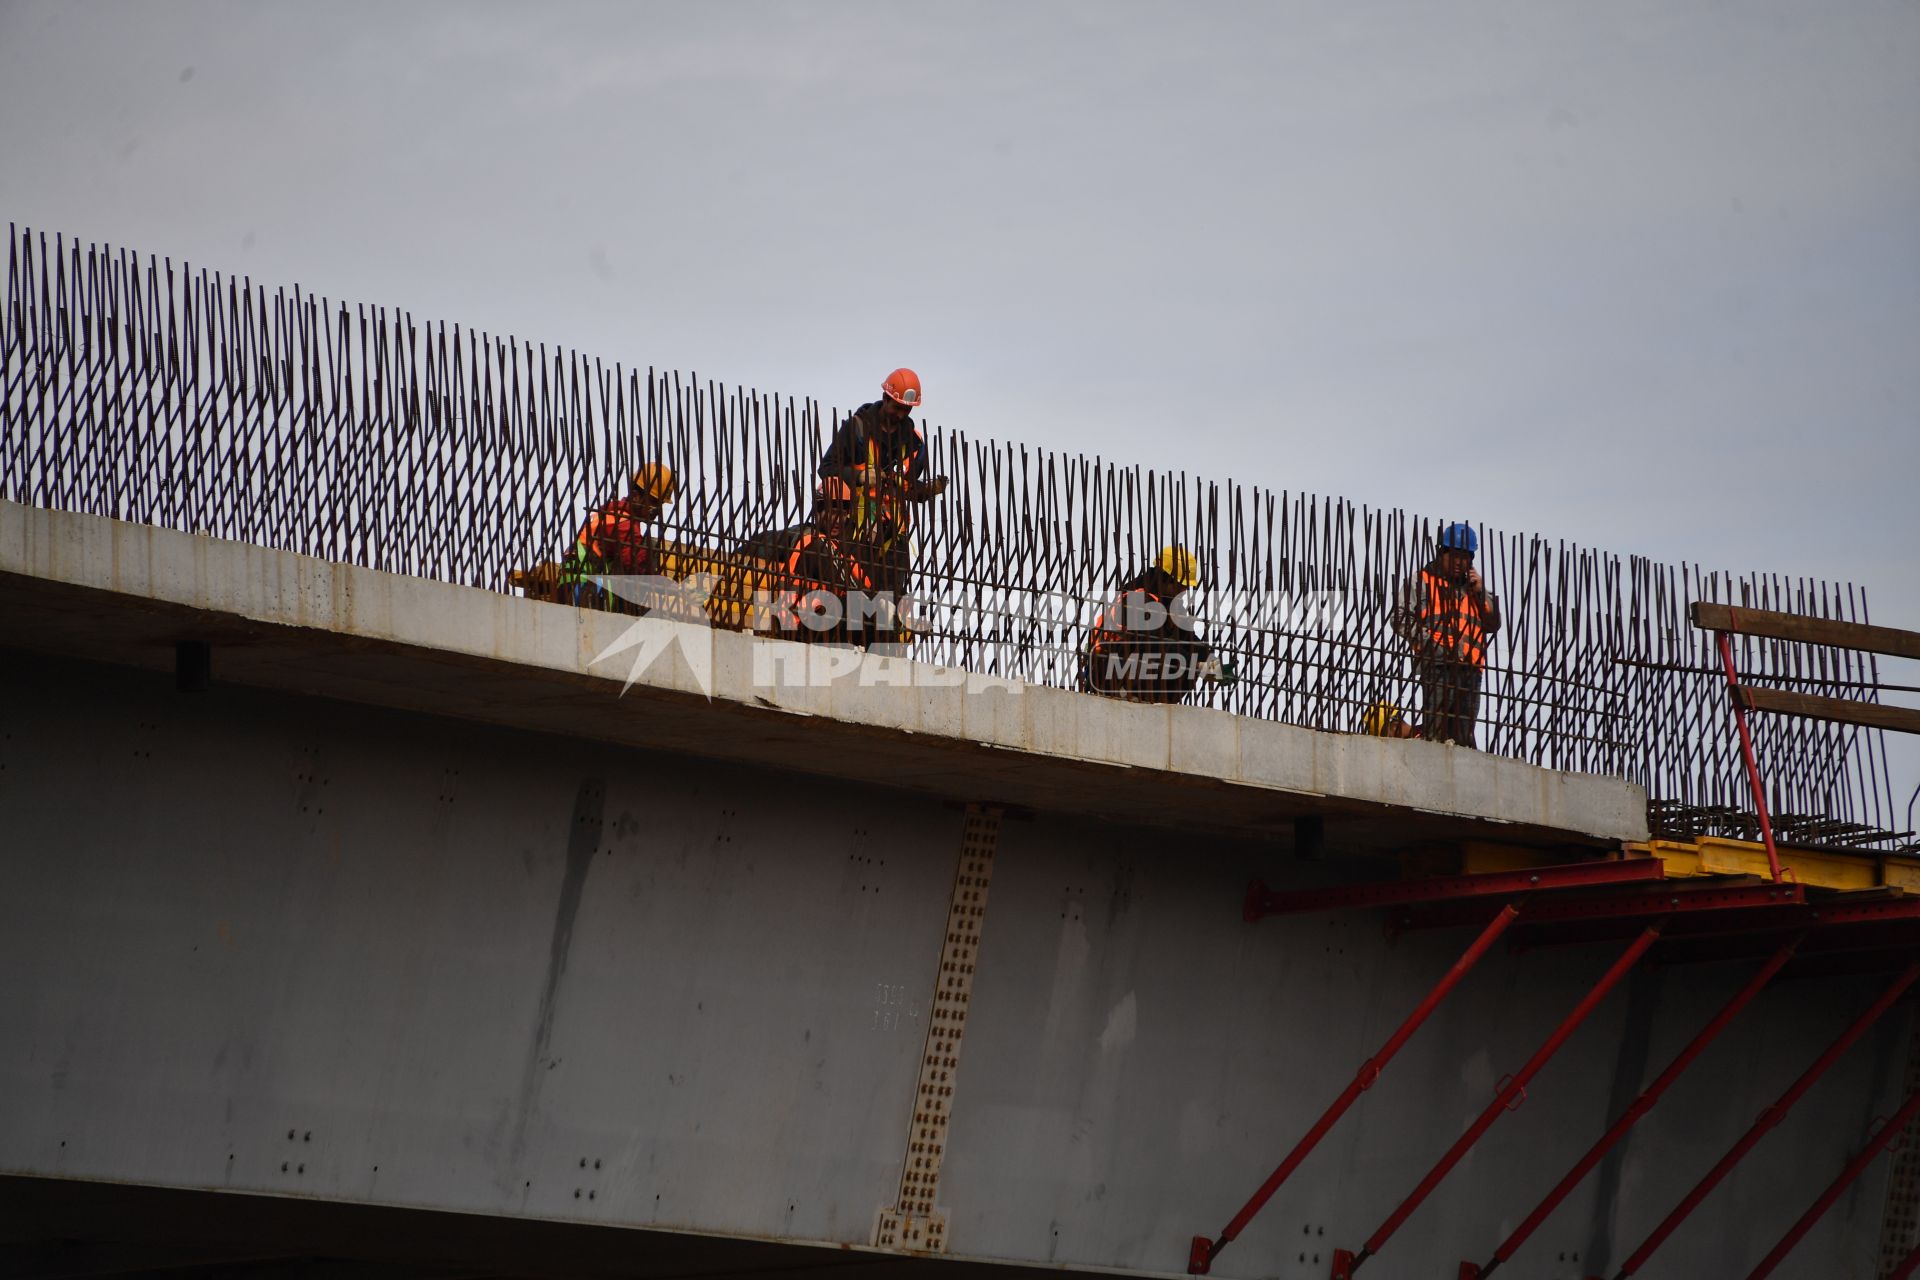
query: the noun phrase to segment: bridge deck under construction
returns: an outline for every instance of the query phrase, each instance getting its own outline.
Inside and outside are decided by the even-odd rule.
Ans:
[[[1735,1238],[1756,1257],[1906,1089],[1911,1012],[1869,1017],[1916,948],[1908,862],[1879,852],[1784,849],[1785,883],[1759,877],[1750,843],[1650,841],[1637,788],[1441,745],[1322,733],[1195,708],[1130,706],[1060,690],[861,681],[872,658],[817,672],[805,647],[696,628],[708,665],[676,648],[641,673],[602,656],[636,621],[104,519],[0,504],[0,626],[12,736],[0,788],[17,841],[0,961],[28,979],[9,988],[2,1196],[23,1262],[231,1265],[235,1239],[282,1263],[389,1214],[388,1245],[344,1252],[354,1267],[645,1275],[948,1265],[1177,1274],[1361,1069],[1362,1089],[1210,1265],[1212,1274],[1318,1279],[1391,1224],[1368,1275],[1432,1275],[1488,1255],[1675,1049],[1730,1008],[1725,1032],[1565,1198],[1516,1257],[1561,1259],[1561,1276],[1622,1258],[1820,1045],[1849,1038],[1769,1141],[1665,1243],[1651,1275],[1703,1274]],[[1897,1234],[1885,1164],[1806,1237],[1806,1266],[1860,1265]],[[86,1218],[91,1205],[122,1225],[62,1246],[35,1232]],[[1451,1169],[1444,1153],[1492,1095],[1498,1120]],[[213,680],[181,693],[180,644],[207,644]],[[88,812],[92,758],[112,759],[116,805]],[[580,1229],[573,1263],[528,1261]],[[166,1210],[164,1196],[222,1197],[202,1210]],[[1428,1165],[1417,1207],[1389,1213]],[[1387,1061],[1372,1047],[1410,1016]],[[252,1211],[257,1196],[315,1203]]]
[[[1653,563],[1533,535],[1062,454],[924,425],[929,468],[950,482],[906,522],[915,616],[906,657],[766,636],[710,586],[767,572],[764,547],[813,519],[831,410],[67,242],[14,231],[0,340],[0,1254],[5,1274],[702,1275],[1086,1272],[1302,1280],[1413,1277],[1907,1276],[1920,1268],[1920,1144],[1895,1145],[1920,1110],[1920,860],[1893,795],[1882,734],[1920,725],[1920,712],[1884,704],[1875,654],[1914,652],[1920,636],[1871,626],[1855,586]],[[1468,530],[1505,621],[1487,650],[1476,746],[1374,736],[1376,710],[1430,711],[1402,605],[1443,528]],[[1218,678],[1166,706],[1087,694],[1080,663],[1120,583],[1166,552],[1185,565]],[[523,597],[630,475],[678,475],[672,506],[638,521],[688,612],[640,617]]]

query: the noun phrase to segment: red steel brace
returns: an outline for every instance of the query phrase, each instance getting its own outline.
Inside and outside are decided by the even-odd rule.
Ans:
[[[1768,961],[1751,977],[1591,1147],[1481,1267],[1463,1262],[1459,1280],[1481,1280],[1506,1262],[1619,1141],[1646,1114],[1653,1109],[1666,1090],[1792,957],[1800,940],[1796,938],[1777,949]]]
[[[1623,1280],[1637,1271],[1746,1154],[1776,1125],[1830,1066],[1920,977],[1920,964],[1909,965],[1881,995],[1867,1008],[1774,1103],[1761,1112],[1751,1128],[1742,1136],[1617,1271],[1614,1280]]]
[[[1748,1280],[1764,1280],[1793,1249],[1849,1186],[1908,1125],[1920,1109],[1920,1090],[1910,1094],[1895,1115],[1886,1122],[1822,1194],[1748,1276]]]
[[[1503,1111],[1513,1109],[1524,1096],[1525,1086],[1659,937],[1660,923],[1649,924],[1567,1015],[1520,1070],[1503,1082],[1491,1103],[1356,1254],[1335,1251],[1331,1280],[1348,1280],[1367,1260],[1378,1253],[1385,1243],[1487,1131]]]
[[[1661,880],[1665,877],[1664,864],[1659,858],[1609,858],[1609,859],[1517,869],[1288,890],[1270,890],[1261,880],[1250,883],[1243,905],[1243,916],[1250,924],[1268,915],[1377,907],[1468,898],[1501,898],[1565,888],[1610,886]]]
[[[1216,1241],[1198,1235],[1191,1240],[1188,1274],[1207,1275],[1212,1261],[1238,1235],[1362,1093],[1373,1086],[1385,1066],[1460,980],[1474,967],[1522,910],[1519,903],[1509,903],[1501,910],[1372,1058],[1365,1060],[1354,1078],[1223,1230]]]
[[[1920,1247],[1917,1247],[1883,1277],[1883,1280],[1911,1280],[1920,1269]]]
[[[1733,705],[1747,773],[1754,799],[1759,824],[1773,879],[1777,883],[1783,878],[1769,814],[1736,671],[1729,632],[1720,632],[1718,636],[1719,647],[1728,681],[1730,699]],[[1729,616],[1737,623],[1737,610],[1730,607]]]

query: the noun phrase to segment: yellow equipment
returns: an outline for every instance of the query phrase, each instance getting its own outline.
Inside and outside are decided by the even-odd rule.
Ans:
[[[1403,721],[1403,713],[1397,706],[1384,700],[1377,700],[1368,707],[1363,716],[1363,727],[1366,734],[1378,737],[1389,736],[1390,727]]]

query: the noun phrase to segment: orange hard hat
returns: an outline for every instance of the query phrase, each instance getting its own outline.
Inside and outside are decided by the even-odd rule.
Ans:
[[[815,499],[815,507],[853,507],[856,503],[856,495],[852,487],[844,480],[837,478],[827,478],[820,481],[816,490]]]
[[[920,407],[922,403],[922,391],[919,376],[912,370],[904,367],[895,370],[883,381],[881,389],[888,398],[910,408]]]

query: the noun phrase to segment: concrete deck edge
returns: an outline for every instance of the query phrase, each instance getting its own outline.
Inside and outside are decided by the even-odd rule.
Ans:
[[[1136,705],[1063,690],[1006,682],[917,663],[837,651],[661,620],[618,617],[151,526],[0,501],[0,572],[280,628],[300,629],[553,673],[603,684],[611,699],[631,675],[637,692],[699,698],[764,715],[804,716],[940,740],[993,753],[1013,753],[1294,796],[1307,796],[1560,831],[1611,842],[1648,838],[1645,790],[1623,779],[1567,773],[1441,744],[1322,732],[1203,708]],[[632,657],[655,649],[652,661],[635,673]]]

